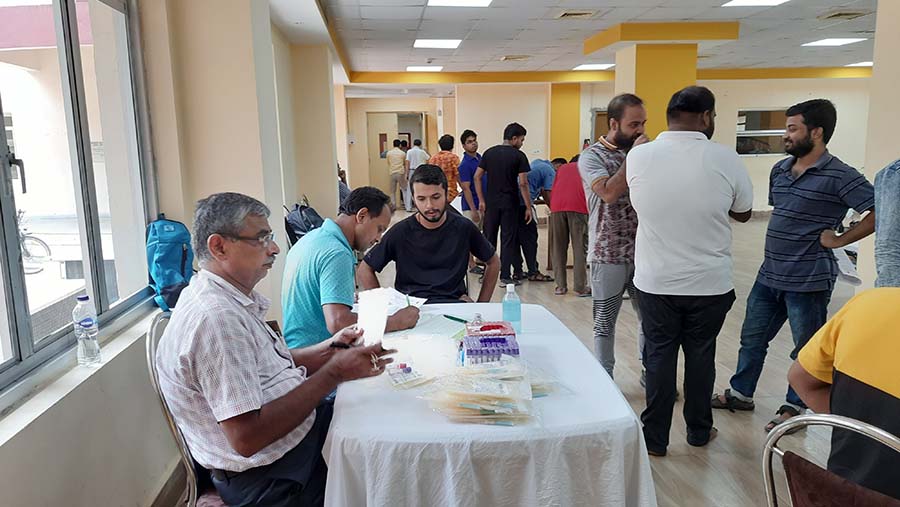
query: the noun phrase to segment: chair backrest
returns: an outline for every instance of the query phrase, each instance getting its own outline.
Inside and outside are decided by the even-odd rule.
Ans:
[[[154,389],[170,430],[176,442],[187,477],[187,501],[188,507],[194,507],[197,501],[198,493],[198,479],[194,466],[194,462],[181,431],[177,426],[160,388],[158,374],[156,366],[156,352],[160,340],[171,316],[170,312],[161,312],[155,315],[149,327],[146,338],[146,348],[147,362],[151,383]]]
[[[763,452],[763,476],[766,489],[767,505],[771,507],[778,507],[774,480],[773,465],[773,457],[775,453],[784,458],[785,452],[776,446],[779,440],[786,434],[800,428],[810,426],[825,426],[843,429],[857,433],[873,439],[897,452],[900,452],[900,438],[880,428],[858,420],[843,416],[828,414],[811,414],[793,417],[775,427],[770,433],[765,444]]]

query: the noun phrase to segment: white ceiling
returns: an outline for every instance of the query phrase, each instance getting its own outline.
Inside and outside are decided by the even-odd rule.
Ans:
[[[569,70],[582,63],[614,63],[614,54],[609,48],[585,57],[582,52],[583,40],[620,22],[740,20],[741,24],[740,40],[700,43],[698,67],[703,68],[805,67],[838,66],[873,59],[876,0],[793,0],[776,7],[730,8],[720,7],[726,0],[496,0],[487,8],[426,7],[427,0],[321,0],[329,22],[336,28],[354,71],[404,71],[407,65],[442,65],[445,71],[548,71]],[[804,43],[828,37],[868,37],[867,41],[841,47],[821,48],[800,47]],[[463,39],[458,49],[412,49],[415,38],[442,38]],[[818,20],[819,16],[838,9],[866,10],[873,13],[854,20],[841,22]],[[596,10],[591,19],[560,20],[554,18],[564,10]],[[511,54],[532,55],[527,61],[502,62],[499,57]]]

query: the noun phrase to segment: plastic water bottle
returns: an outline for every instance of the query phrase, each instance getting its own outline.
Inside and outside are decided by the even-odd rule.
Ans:
[[[99,331],[96,312],[92,303],[87,295],[77,296],[77,303],[72,313],[74,330],[75,335],[77,339],[77,356],[78,364],[83,365],[95,365],[101,362],[100,348],[98,338]]]
[[[502,303],[503,320],[511,323],[517,334],[521,332],[521,303],[520,299],[516,293],[514,284],[507,284],[506,288],[507,290],[503,298]]]

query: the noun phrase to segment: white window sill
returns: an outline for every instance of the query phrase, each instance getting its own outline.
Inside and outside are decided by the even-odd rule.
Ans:
[[[25,378],[12,386],[0,395],[0,447],[50,408],[63,399],[86,380],[115,361],[117,356],[136,341],[144,337],[154,314],[158,311],[150,299],[117,318],[113,324],[101,329],[100,335],[102,363],[90,367],[77,365],[76,352],[74,347],[48,363],[40,367]],[[147,375],[147,371],[135,371],[135,375]]]

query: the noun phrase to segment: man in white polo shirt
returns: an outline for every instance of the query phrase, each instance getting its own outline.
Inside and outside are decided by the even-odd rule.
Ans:
[[[632,204],[638,215],[634,284],[638,290],[645,344],[643,360],[646,371],[646,407],[641,416],[647,448],[651,455],[664,456],[668,443],[676,392],[676,373],[679,347],[683,348],[685,359],[685,416],[688,444],[695,446],[705,446],[716,434],[712,419],[711,396],[714,382],[716,338],[735,299],[732,273],[730,217],[741,222],[749,221],[752,204],[752,185],[748,174],[734,149],[710,141],[714,131],[715,97],[706,87],[691,86],[673,94],[667,109],[668,131],[661,133],[655,141],[632,148],[627,157],[627,180]]]

